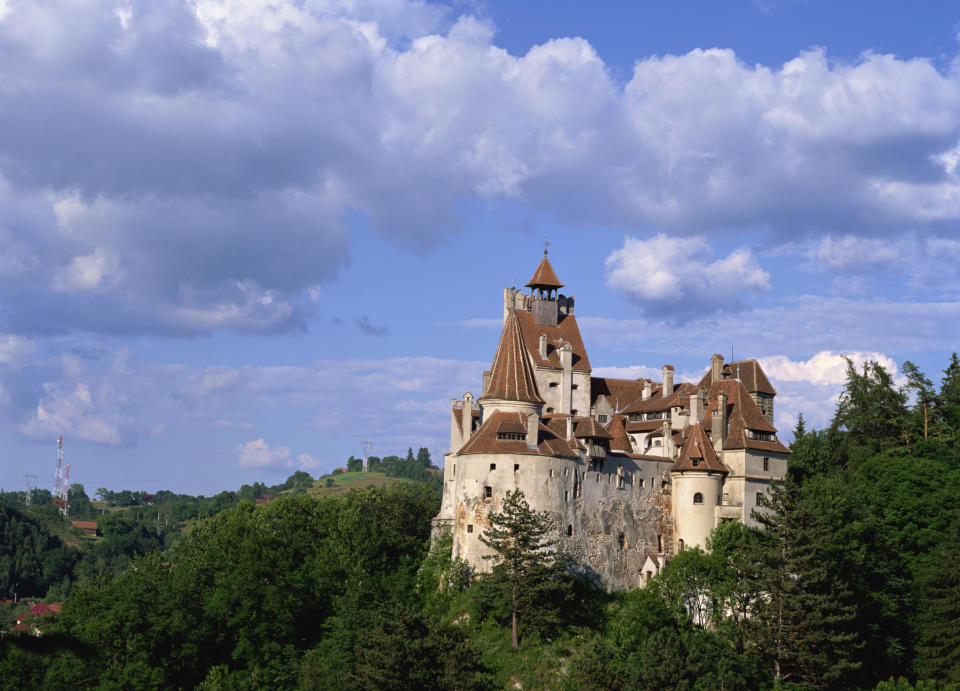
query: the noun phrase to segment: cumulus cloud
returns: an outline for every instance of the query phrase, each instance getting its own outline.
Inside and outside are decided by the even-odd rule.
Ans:
[[[719,311],[739,311],[745,307],[745,299],[770,290],[769,274],[760,267],[749,249],[737,249],[724,258],[714,259],[712,248],[704,237],[677,238],[659,234],[648,240],[627,237],[622,248],[611,253],[605,261],[607,285],[622,294],[644,313],[674,321]]]
[[[282,465],[288,465],[291,454],[290,449],[285,446],[272,447],[262,438],[236,445],[237,456],[239,465],[243,467],[252,467],[261,468]]]
[[[795,361],[781,355],[760,358],[759,362],[768,375],[782,381],[794,382],[803,381],[821,385],[835,385],[845,383],[848,358],[859,368],[867,361],[876,361],[893,375],[897,375],[898,367],[892,359],[881,353],[868,353],[854,352],[841,354],[829,351],[822,351],[805,361]]]
[[[0,78],[5,88],[0,120],[0,240],[9,251],[0,256],[0,289],[11,298],[4,316],[7,331],[195,334],[219,330],[271,332],[306,328],[322,284],[335,280],[350,251],[349,212],[358,212],[394,244],[422,253],[460,227],[463,200],[518,201],[572,224],[610,225],[636,232],[654,227],[674,236],[747,227],[766,230],[774,242],[825,229],[835,235],[881,236],[916,227],[942,228],[960,218],[957,142],[960,134],[960,84],[930,61],[867,53],[854,63],[831,61],[821,48],[805,52],[781,66],[746,65],[731,50],[713,49],[639,59],[627,84],[618,84],[587,40],[555,38],[515,56],[497,46],[489,23],[423,2],[322,2],[210,0],[120,4],[112,13],[91,0],[58,0],[47,3],[8,2],[0,29]],[[725,277],[748,276],[747,293],[765,288],[752,255],[743,250],[721,259],[701,259],[726,291]],[[669,309],[661,295],[640,296],[651,315]],[[58,266],[48,285],[37,288],[34,271]]]

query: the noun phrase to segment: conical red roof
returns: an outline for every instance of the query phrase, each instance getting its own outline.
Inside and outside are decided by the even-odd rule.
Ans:
[[[560,288],[564,285],[558,280],[545,254],[533,276],[526,285],[526,287]]]
[[[545,402],[539,395],[528,354],[524,346],[518,320],[515,311],[510,309],[507,315],[498,347],[493,362],[489,387],[478,400],[504,400],[536,403],[541,404]]]
[[[693,470],[721,472],[725,473],[729,471],[719,459],[702,423],[698,423],[688,428],[688,435],[682,447],[676,462],[671,469],[687,471]]]

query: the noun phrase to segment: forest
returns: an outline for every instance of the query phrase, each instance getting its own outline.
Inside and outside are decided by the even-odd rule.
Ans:
[[[450,558],[450,536],[431,536],[431,520],[440,505],[436,483],[412,481],[318,497],[288,488],[274,501],[259,504],[249,495],[184,511],[187,521],[168,534],[154,521],[151,536],[122,560],[83,570],[84,555],[7,501],[1,505],[0,576],[66,597],[61,614],[45,625],[42,636],[8,633],[0,639],[0,683],[6,688],[275,688],[456,689],[489,688],[626,689],[857,688],[882,690],[960,688],[960,359],[953,353],[937,383],[907,361],[898,380],[876,362],[849,368],[832,423],[824,430],[807,429],[801,417],[794,431],[788,478],[773,489],[757,530],[725,522],[712,533],[708,550],[683,549],[644,588],[609,594],[580,578],[565,555],[551,548],[551,520],[530,510],[521,494],[512,492],[482,538],[494,550],[490,573],[476,574]],[[411,453],[388,467],[427,469]]]

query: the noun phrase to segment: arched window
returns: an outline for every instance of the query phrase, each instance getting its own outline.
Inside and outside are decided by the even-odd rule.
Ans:
[[[678,548],[679,550],[683,550],[684,548],[684,541],[683,539],[679,539],[678,542]]]
[[[702,493],[698,492],[694,494],[693,499],[693,503],[694,505],[698,505],[703,504],[703,497]]]

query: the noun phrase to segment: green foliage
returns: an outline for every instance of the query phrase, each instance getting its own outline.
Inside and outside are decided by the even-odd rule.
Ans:
[[[555,553],[555,543],[547,536],[553,527],[546,513],[532,511],[520,489],[506,493],[501,511],[490,516],[490,526],[478,538],[493,551],[486,558],[493,562],[490,572],[479,577],[477,583],[483,612],[511,623],[513,649],[518,647],[520,626],[528,631],[546,634],[562,621],[561,613],[573,594],[572,578],[567,574],[568,560]]]
[[[909,447],[913,440],[909,435],[906,395],[894,385],[891,374],[875,361],[864,362],[862,372],[858,373],[852,361],[847,357],[846,383],[837,405],[832,427],[836,429],[843,428],[847,431],[850,443],[859,452],[849,459],[853,468],[865,454],[882,453],[903,446]]]
[[[829,525],[804,502],[799,487],[789,480],[781,486],[775,486],[769,499],[763,496],[760,511],[754,511],[753,517],[763,528],[754,534],[748,559],[756,564],[754,592],[763,595],[755,600],[753,619],[758,636],[756,642],[772,663],[775,679],[798,682],[816,688],[848,684],[861,665],[855,655],[863,645],[855,628],[856,612],[850,588],[826,557],[826,547],[830,539]]]
[[[0,597],[9,598],[16,594],[22,597],[43,597],[51,587],[59,585],[65,578],[69,580],[79,556],[78,552],[64,544],[60,539],[52,535],[44,523],[4,504],[0,504]]]
[[[918,587],[921,592],[921,604],[918,620],[920,634],[919,649],[919,668],[924,678],[942,683],[960,684],[960,518],[948,528],[947,538],[921,571],[918,581]]]

